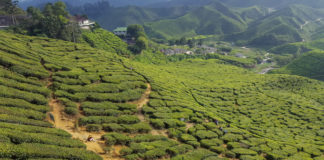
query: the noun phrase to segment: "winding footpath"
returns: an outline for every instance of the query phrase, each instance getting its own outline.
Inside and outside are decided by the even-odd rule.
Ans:
[[[88,132],[83,128],[77,127],[78,119],[83,115],[79,114],[75,116],[70,116],[64,113],[64,106],[56,99],[52,93],[49,103],[50,108],[51,106],[51,111],[49,114],[53,118],[47,118],[51,120],[49,120],[56,128],[64,130],[71,134],[73,139],[77,139],[83,142],[87,146],[87,150],[93,151],[99,155],[105,160],[123,160],[119,155],[119,151],[123,148],[117,145],[112,147],[113,149],[113,153],[109,154],[104,150],[105,146],[105,142],[100,138],[106,133],[102,131],[100,132]],[[151,91],[151,85],[147,83],[147,88],[141,99],[129,103],[137,104],[138,111],[138,116],[141,121],[145,121],[144,116],[141,111],[141,109],[144,105],[148,103],[149,99],[149,95]],[[51,75],[49,79],[48,77],[47,86],[48,88],[52,86],[53,82]],[[94,142],[88,142],[87,139],[90,134],[95,140]]]

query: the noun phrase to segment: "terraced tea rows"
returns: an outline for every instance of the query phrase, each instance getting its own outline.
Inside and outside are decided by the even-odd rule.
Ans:
[[[116,55],[82,45],[44,38],[15,35],[0,32],[0,62],[1,66],[0,79],[0,158],[19,159],[123,159],[133,160],[142,159],[171,159],[175,160],[192,159],[308,159],[320,160],[323,156],[323,125],[324,83],[300,77],[279,75],[257,75],[244,69],[229,65],[219,64],[219,60],[191,60],[163,65],[150,65],[127,60]],[[84,142],[90,134],[95,138],[95,142]]]
[[[324,83],[296,76],[271,75],[257,75],[236,67],[221,65],[215,60],[188,60],[188,61],[160,66],[151,66],[138,63],[136,68],[145,75],[152,85],[151,99],[148,105],[142,109],[149,118],[151,123],[155,128],[167,128],[169,136],[177,139],[196,148],[202,147],[217,153],[219,157],[246,159],[319,159],[323,158],[323,144],[324,140],[323,133],[324,116],[323,109],[323,100]],[[192,156],[192,151],[178,156],[172,159],[188,158]],[[193,123],[193,127],[185,127]],[[204,158],[202,156],[196,159]]]
[[[1,32],[0,47],[0,62],[1,66],[0,71],[0,139],[0,158],[19,159],[44,159],[48,158],[59,159],[101,159],[99,156],[86,150],[86,146],[80,141],[71,139],[71,136],[65,131],[53,128],[52,124],[46,121],[45,122],[46,114],[50,109],[48,103],[51,91],[47,89],[45,80],[50,74],[46,71],[41,64],[41,58],[39,53],[34,51],[31,47],[34,38],[27,39],[7,34]]]

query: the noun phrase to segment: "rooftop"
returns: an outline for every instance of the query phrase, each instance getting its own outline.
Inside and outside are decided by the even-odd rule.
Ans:
[[[112,31],[114,32],[126,32],[127,31],[127,27],[118,27],[114,30]]]

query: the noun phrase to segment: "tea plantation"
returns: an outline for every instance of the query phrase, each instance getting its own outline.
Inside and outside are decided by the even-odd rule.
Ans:
[[[169,137],[196,148],[204,148],[221,155],[220,157],[248,159],[323,159],[323,153],[324,101],[324,83],[318,81],[296,76],[278,75],[258,75],[237,67],[223,65],[217,60],[188,60],[186,61],[160,66],[145,65],[138,63],[135,67],[146,75],[152,86],[151,98],[149,104],[142,109],[150,119],[150,123],[156,128],[167,128]],[[191,158],[193,152],[188,152],[182,155],[176,155],[173,159]],[[196,149],[194,155],[198,156],[200,152]]]
[[[86,150],[86,146],[82,141],[72,138],[68,132],[55,128],[50,117],[51,107],[48,102],[54,99],[64,106],[64,112],[69,116],[77,119],[76,128],[84,129],[91,133],[104,133],[102,137],[108,154],[112,153],[111,149],[117,146],[121,147],[117,158],[132,160],[145,159],[200,160],[224,160],[228,159],[261,160],[267,159],[272,160],[286,159],[297,160],[323,160],[324,144],[324,82],[296,76],[282,75],[257,75],[245,69],[225,64],[220,60],[187,60],[160,65],[145,64],[121,57],[116,54],[92,48],[86,45],[45,38],[16,35],[0,32],[0,70],[0,159],[53,159],[100,160],[101,156]],[[149,102],[142,107],[139,102],[151,87],[149,98]]]
[[[51,52],[45,50],[51,48],[48,44],[62,46],[62,49],[51,47],[61,53],[67,52],[68,48],[63,47],[65,43],[47,39],[26,37],[8,34],[0,32],[1,36],[0,43],[0,62],[1,66],[0,71],[0,128],[0,159],[4,158],[13,159],[45,159],[49,158],[54,159],[102,159],[98,155],[86,150],[86,146],[81,141],[71,139],[71,135],[62,130],[55,129],[51,123],[45,121],[46,114],[50,109],[48,102],[51,93],[50,89],[46,87],[46,80],[51,74],[41,65],[42,57]],[[52,64],[48,64],[47,67],[60,69]],[[35,45],[39,42],[45,43]]]

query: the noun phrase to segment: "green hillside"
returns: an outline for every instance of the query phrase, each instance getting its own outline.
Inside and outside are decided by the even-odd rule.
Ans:
[[[244,8],[237,8],[236,10],[243,20],[248,23],[254,22],[256,20],[260,19],[269,14],[266,8],[264,8],[257,6],[250,6],[252,7]]]
[[[112,30],[118,27],[125,26],[132,24],[143,24],[146,22],[156,21],[158,20],[178,17],[184,15],[190,8],[184,6],[179,7],[163,8],[147,8],[143,7],[127,6],[128,7],[111,8],[104,10],[99,14],[90,16],[90,18],[91,18],[97,21],[103,28],[107,29]],[[84,13],[87,14],[87,12]],[[97,8],[92,8],[95,9]]]
[[[277,70],[272,71],[272,73],[290,74],[294,75],[298,75],[307,77],[320,80],[324,80],[324,69],[323,71],[324,63],[324,52],[321,50],[313,50],[312,52],[306,53],[290,63],[286,66]]]
[[[127,48],[128,47],[126,43],[122,41],[119,37],[116,36],[112,33],[106,30],[99,28],[101,29],[96,29],[92,31],[84,30],[82,34],[82,38],[85,44],[86,43],[87,43],[92,47],[105,50],[106,51],[114,53],[123,54],[121,55],[129,54],[129,52]]]
[[[170,159],[174,160],[191,159],[195,160],[204,159],[313,159],[317,160],[324,156],[323,138],[324,83],[299,76],[281,75],[259,75],[242,68],[226,64],[220,60],[207,60],[193,59],[157,65],[142,63],[123,58],[116,54],[92,48],[87,45],[39,37],[31,37],[0,32],[0,62],[1,66],[0,91],[0,159],[74,159],[87,160],[124,158],[128,160],[145,159]],[[84,142],[90,134],[95,138],[95,142]]]
[[[270,15],[263,18],[250,23],[248,29],[242,33],[233,35],[226,38],[229,40],[234,39],[238,40],[239,43],[252,45],[260,47],[270,47],[282,44],[302,41],[304,39],[309,39],[313,32],[315,30],[320,27],[324,22],[317,20],[324,15],[323,11],[308,7],[299,5],[294,5],[275,12]]]
[[[49,70],[62,70],[63,67],[66,71],[72,69],[64,65],[60,67],[53,64],[46,63],[42,65],[42,58],[48,59],[55,60],[51,55],[68,53],[72,51],[74,46],[66,42],[49,39],[33,37],[34,38],[8,34],[0,32],[1,37],[0,42],[0,91],[1,89],[0,102],[0,158],[19,159],[39,159],[43,158],[64,159],[81,159],[85,160],[92,159],[101,159],[99,156],[86,150],[86,146],[81,141],[72,139],[70,134],[65,131],[59,129],[55,129],[53,125],[45,120],[50,110],[48,103],[52,92],[50,87],[46,87],[51,73]],[[71,59],[65,62],[71,62]]]
[[[188,60],[182,62],[159,66],[145,65],[138,63],[135,67],[146,75],[152,86],[151,99],[148,106],[142,110],[149,116],[153,126],[161,128],[168,128],[169,136],[175,137],[185,143],[206,148],[222,155],[231,156],[241,159],[264,159],[260,155],[267,155],[265,159],[284,159],[290,157],[289,159],[311,159],[322,154],[324,148],[320,149],[323,139],[321,135],[322,118],[316,120],[324,114],[318,110],[323,110],[323,83],[296,76],[272,75],[257,75],[240,68],[219,64],[219,60]],[[170,127],[169,120],[179,118],[188,119],[187,127],[193,125],[186,131],[182,130],[181,125],[175,128]],[[203,158],[201,151],[187,152],[184,157],[189,159],[193,156],[198,159]],[[224,134],[217,128],[221,127],[228,132]],[[221,121],[218,125],[214,123],[215,119]],[[172,159],[180,159],[184,156],[180,155]],[[304,116],[314,118],[301,120]],[[318,129],[312,131],[303,127]],[[312,147],[307,150],[306,146]],[[308,125],[315,125],[314,128]],[[308,124],[303,126],[304,122]],[[310,106],[308,108],[302,106]]]
[[[169,39],[172,38],[176,38],[184,36],[205,35],[217,34],[220,35],[228,34],[242,31],[245,29],[246,25],[240,17],[229,9],[223,5],[219,3],[214,3],[216,4],[212,4],[202,7],[200,7],[191,11],[185,15],[176,19],[168,19],[150,23],[146,23],[147,30],[149,35],[154,36],[158,35],[157,38],[165,38]]]

